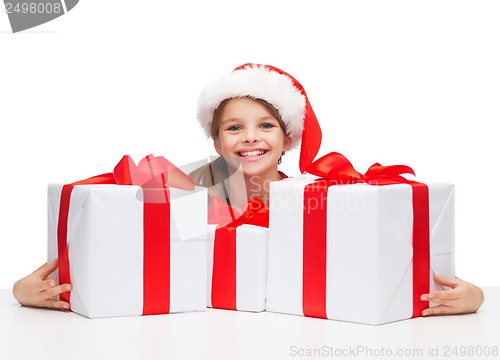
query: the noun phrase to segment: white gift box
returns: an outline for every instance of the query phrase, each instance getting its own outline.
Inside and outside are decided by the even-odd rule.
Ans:
[[[72,311],[91,318],[138,315],[143,314],[143,269],[144,265],[143,230],[143,190],[140,186],[122,185],[77,185],[71,192],[67,237],[71,282],[73,286],[70,297]],[[170,262],[169,312],[180,312],[206,309],[207,248],[206,244],[207,216],[207,195],[206,188],[197,187],[193,190],[181,190],[170,187],[170,259],[164,259]],[[48,262],[58,257],[57,232],[61,192],[63,184],[50,184],[48,188]],[[58,281],[57,269],[52,276]]]
[[[406,184],[375,186],[362,183],[351,185],[337,185],[328,187],[326,238],[326,318],[331,319],[370,324],[380,324],[412,317],[413,307],[413,262],[412,232],[413,226],[412,187]],[[305,186],[315,180],[310,177],[304,176],[271,183],[267,305],[265,310],[303,316],[303,208]],[[430,240],[430,291],[441,289],[432,279],[433,274],[449,277],[454,277],[454,186],[450,184],[427,184],[429,189]]]
[[[268,228],[253,225],[243,224],[236,228],[236,292],[234,302],[237,310],[257,312],[264,311],[265,309],[267,282],[268,230]],[[209,307],[212,307],[212,280],[214,260],[214,244],[215,232],[217,225],[209,225],[209,232],[207,245],[208,261],[207,260],[208,271],[207,302]]]

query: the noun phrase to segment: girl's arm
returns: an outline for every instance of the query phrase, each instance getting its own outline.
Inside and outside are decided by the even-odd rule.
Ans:
[[[434,274],[434,279],[438,284],[449,287],[449,290],[440,291],[436,291],[421,295],[421,300],[426,301],[431,301],[436,303],[439,305],[423,310],[422,316],[440,315],[463,314],[472,313],[477,311],[483,303],[484,299],[483,291],[478,287],[472,284],[457,278],[447,278],[435,275]]]
[[[47,278],[49,274],[53,272],[57,267],[58,264],[57,259],[48,264],[43,265],[31,274],[17,281],[14,285],[13,290],[13,294],[16,299],[21,305],[33,307],[41,307],[59,309],[69,309],[69,304],[66,302],[53,299],[55,297],[64,292],[70,291],[72,289],[71,284],[64,284],[57,286],[55,281]]]

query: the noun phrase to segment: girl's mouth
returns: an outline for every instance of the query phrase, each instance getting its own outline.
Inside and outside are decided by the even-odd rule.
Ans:
[[[263,155],[268,152],[268,150],[258,149],[260,150],[243,151],[237,152],[237,155],[241,157],[247,158],[248,157],[255,157]]]

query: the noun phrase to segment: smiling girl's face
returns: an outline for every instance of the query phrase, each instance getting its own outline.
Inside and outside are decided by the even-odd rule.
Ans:
[[[248,97],[230,99],[224,105],[219,119],[217,136],[213,138],[216,151],[225,158],[226,162],[233,168],[240,167],[246,177],[257,176],[269,180],[279,180],[277,165],[282,153],[288,150],[290,146],[290,138],[286,136],[279,121],[271,111],[259,102]]]

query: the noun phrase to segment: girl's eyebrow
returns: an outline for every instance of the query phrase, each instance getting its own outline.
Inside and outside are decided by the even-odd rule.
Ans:
[[[263,121],[271,121],[269,120],[277,122],[279,121],[274,117],[270,115],[266,115],[268,116],[261,117],[260,120]]]
[[[239,119],[235,117],[233,118],[231,118],[225,119],[221,121],[221,125],[231,122],[237,122]]]
[[[231,122],[237,122],[241,121],[241,119],[237,117],[230,117],[232,118],[228,118],[221,121],[221,125]],[[257,120],[260,121],[273,121],[278,122],[278,120],[277,119],[270,115],[266,115],[266,116],[261,117]]]

